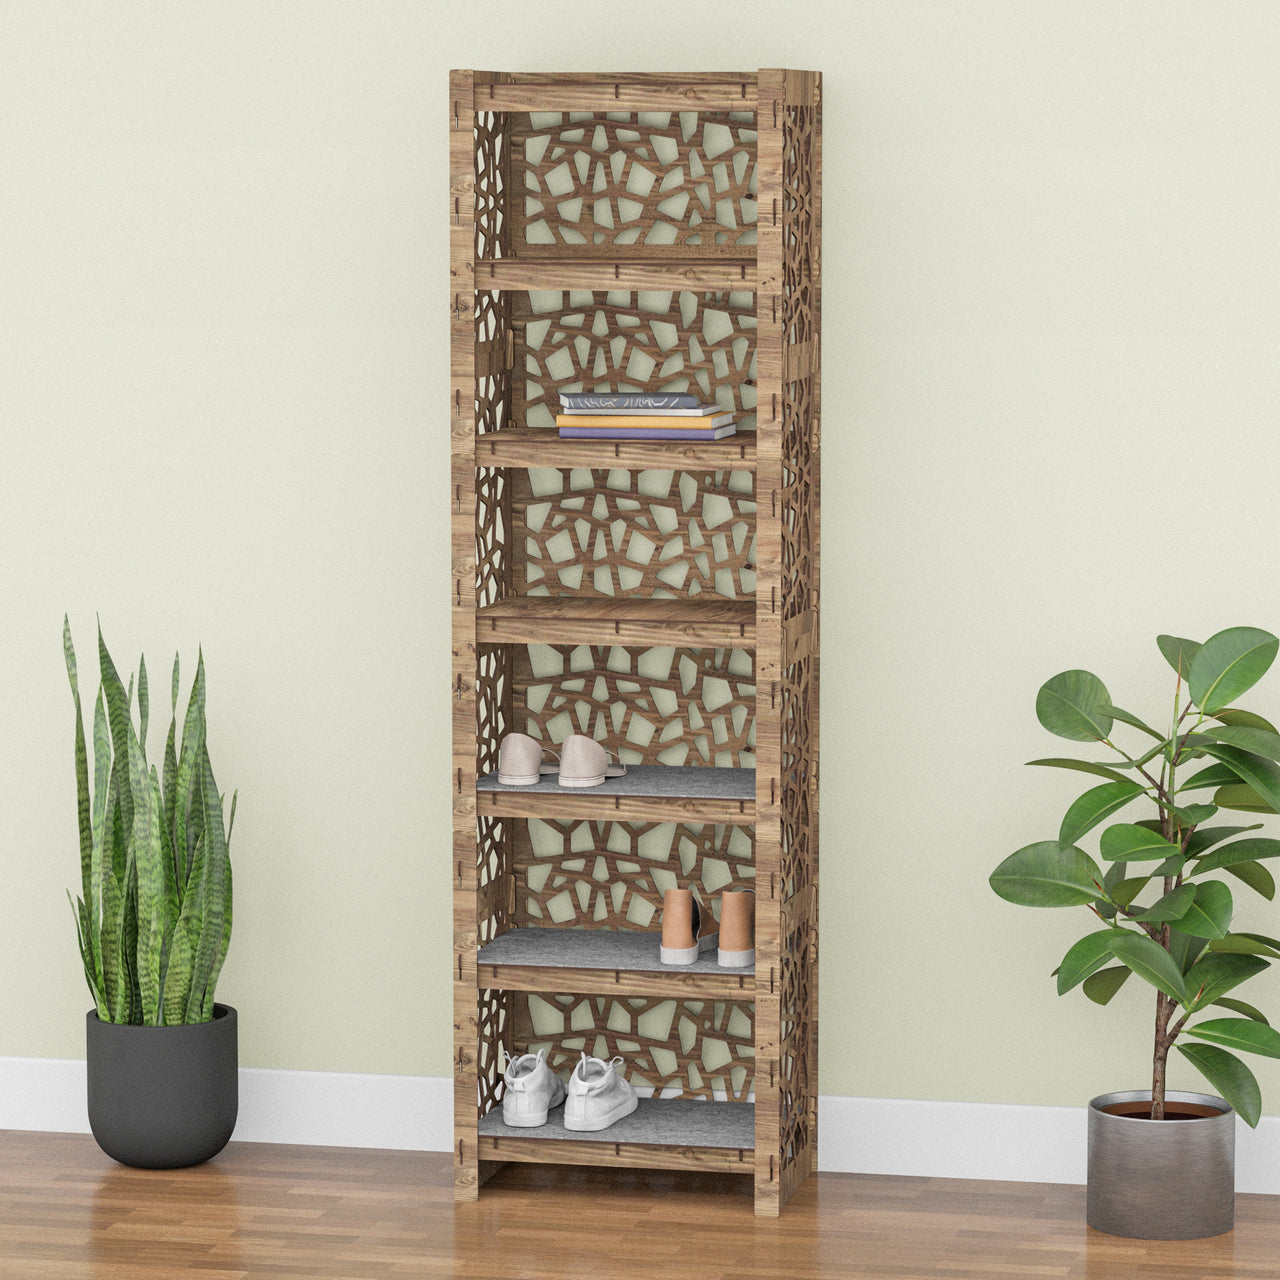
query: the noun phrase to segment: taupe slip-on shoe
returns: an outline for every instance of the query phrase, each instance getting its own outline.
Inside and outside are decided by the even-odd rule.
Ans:
[[[690,889],[668,889],[664,895],[660,955],[660,962],[669,965],[685,965],[695,963],[700,955],[716,948],[718,939],[718,928],[712,912],[701,903],[696,893]]]
[[[603,746],[587,736],[575,734],[565,739],[561,745],[558,778],[559,785],[566,787],[590,787],[602,784],[606,778],[620,777],[626,774],[626,765],[609,763],[609,754]]]
[[[747,968],[755,964],[754,922],[755,895],[753,890],[739,889],[726,891],[721,894],[720,930],[717,960],[720,967]]]

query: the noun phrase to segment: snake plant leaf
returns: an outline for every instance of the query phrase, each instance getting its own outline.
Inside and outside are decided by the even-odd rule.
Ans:
[[[190,990],[193,949],[188,921],[180,920],[173,933],[164,980],[164,1025],[180,1025],[184,1023],[190,996]]]
[[[1274,734],[1280,734],[1279,730],[1269,721],[1255,713],[1236,708],[1230,708],[1214,713],[1214,717],[1225,725],[1240,726],[1264,730]]]
[[[1251,787],[1243,783],[1221,786],[1214,795],[1214,801],[1219,807],[1238,811],[1271,814],[1278,812]]]
[[[144,1025],[161,1025],[161,948],[164,932],[163,849],[159,832],[160,810],[158,786],[153,793],[150,774],[136,737],[131,736],[129,743],[131,784],[134,796],[134,820],[132,846],[137,888],[138,933],[137,972]]]
[[[1137,975],[1180,1003],[1185,1002],[1186,994],[1183,974],[1166,951],[1146,935],[1126,930],[1115,930],[1111,942],[1112,954]]]
[[[1044,758],[1027,762],[1027,766],[1043,766],[1074,770],[1120,782],[1130,781],[1115,768],[1096,762],[1082,761],[1069,758]]]
[[[1226,1008],[1243,1016],[1269,1026],[1269,1021],[1263,1013],[1253,1006],[1241,1001],[1230,998],[1223,998],[1212,1002],[1216,1006]]]
[[[1210,715],[1228,708],[1237,697],[1252,687],[1269,669],[1280,646],[1280,639],[1260,628],[1236,627],[1219,632],[1206,641],[1192,659],[1188,680],[1189,694],[1195,705]]]
[[[1225,764],[1273,810],[1280,812],[1280,765],[1261,756],[1230,745],[1212,742],[1203,739],[1205,753]]]
[[[1178,856],[1182,853],[1181,847],[1166,840],[1159,833],[1135,824],[1121,823],[1107,827],[1100,836],[1099,847],[1103,858],[1108,861],[1151,861]]]
[[[1005,859],[990,876],[989,883],[998,896],[1019,905],[1042,907],[1067,907],[1095,901],[1101,897],[1102,873],[1088,855],[1076,847],[1062,848],[1056,841],[1045,841],[1026,846]]]
[[[1195,897],[1185,912],[1178,920],[1178,927],[1180,931],[1212,940],[1224,938],[1229,931],[1234,909],[1233,897],[1228,886],[1220,881],[1211,880],[1195,884],[1194,889]]]
[[[1209,944],[1209,940],[1196,937],[1182,931],[1176,923],[1170,927],[1168,937],[1168,952],[1181,973],[1186,975]]]
[[[1057,990],[1060,997],[1113,960],[1110,942],[1116,931],[1112,929],[1105,929],[1085,936],[1075,943],[1065,955],[1057,972]]]
[[[1276,892],[1276,883],[1273,874],[1260,862],[1246,861],[1228,866],[1224,869],[1268,901],[1274,900]]]
[[[1189,678],[1191,664],[1202,645],[1198,642],[1167,635],[1157,636],[1157,645],[1165,659],[1178,675],[1185,681]]]
[[[1194,901],[1196,890],[1195,885],[1182,885],[1167,893],[1150,908],[1135,918],[1139,923],[1160,923],[1174,921],[1181,921]]]
[[[196,801],[199,786],[197,778],[199,763],[204,746],[206,730],[204,716],[204,672],[202,661],[198,664],[185,715],[175,782],[175,822],[173,838],[179,881],[185,888],[190,883],[196,843],[203,829],[204,806]]]
[[[85,901],[92,905],[94,889],[92,874],[93,848],[92,803],[89,788],[86,737],[78,681],[76,658],[69,625],[69,616],[64,615],[63,647],[65,663],[75,706],[74,762],[77,798],[77,821],[80,847],[82,890]]]
[[[1065,848],[1075,844],[1079,838],[1139,796],[1144,794],[1144,788],[1138,783],[1126,780],[1122,782],[1108,782],[1092,788],[1081,795],[1070,807],[1063,819],[1059,833],[1059,844]]]
[[[1261,1115],[1261,1092],[1256,1078],[1244,1063],[1226,1050],[1210,1044],[1177,1044],[1177,1048],[1200,1072],[1209,1082],[1220,1096],[1252,1127],[1256,1128]]]
[[[1040,724],[1052,734],[1074,741],[1102,741],[1108,737],[1113,727],[1113,718],[1109,712],[1111,698],[1103,682],[1094,674],[1081,670],[1070,670],[1058,674],[1043,685],[1037,694],[1036,713]]]
[[[1081,989],[1090,1000],[1099,1005],[1107,1005],[1133,972],[1122,964],[1097,971],[1084,980]]]
[[[1186,973],[1186,987],[1191,999],[1191,1009],[1198,1009],[1214,1002],[1238,985],[1269,968],[1270,961],[1255,955],[1226,953],[1210,951],[1202,956]]]
[[[225,925],[227,860],[221,805],[206,746],[202,752],[197,781],[198,792],[192,801],[203,806],[203,833],[205,848],[203,875],[196,890],[200,898],[201,933],[196,944],[193,965],[191,995],[188,1007],[188,1021],[206,1020],[205,1008],[211,1013],[213,987],[219,966]]]
[[[1272,838],[1253,837],[1221,845],[1199,858],[1193,874],[1225,868],[1237,863],[1280,857],[1280,840]]]

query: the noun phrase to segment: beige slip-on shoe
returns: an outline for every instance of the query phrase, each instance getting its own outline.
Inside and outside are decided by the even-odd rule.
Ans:
[[[501,785],[515,786],[527,786],[537,783],[541,775],[555,773],[559,765],[548,762],[543,764],[543,746],[539,741],[528,735],[520,733],[509,733],[502,738],[499,747],[498,781]]]
[[[606,778],[620,777],[626,774],[626,765],[609,763],[606,749],[591,738],[584,735],[575,734],[570,736],[561,744],[558,783],[564,787],[587,787],[601,785]]]
[[[717,925],[712,912],[701,903],[695,891],[688,889],[668,889],[664,895],[660,955],[660,962],[669,965],[685,965],[695,963],[700,955],[716,948],[718,937]]]

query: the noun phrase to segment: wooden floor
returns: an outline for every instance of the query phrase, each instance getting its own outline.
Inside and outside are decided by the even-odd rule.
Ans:
[[[1280,1275],[1280,1197],[1239,1196],[1235,1232],[1212,1240],[1186,1243],[1126,1241],[1094,1233],[1085,1228],[1083,1187],[827,1174],[811,1178],[778,1220],[755,1218],[747,1178],[512,1165],[496,1174],[477,1203],[454,1205],[448,1155],[235,1143],[208,1166],[173,1172],[130,1171],[106,1159],[89,1137],[0,1131],[0,1276],[5,1280],[375,1280],[426,1277],[497,1280],[515,1277],[669,1280],[832,1280],[836,1278],[1008,1280],[1087,1277],[1091,1280],[1197,1280],[1235,1277],[1274,1280]]]

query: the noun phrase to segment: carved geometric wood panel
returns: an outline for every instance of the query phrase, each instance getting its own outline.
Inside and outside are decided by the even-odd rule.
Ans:
[[[721,890],[754,887],[754,831],[750,826],[585,820],[529,820],[526,829],[517,831],[515,855],[523,925],[655,931],[660,927],[663,898],[666,889],[694,887],[715,914]]]
[[[751,1002],[683,1001],[657,998],[559,994],[529,995],[516,1003],[516,1038],[530,1053],[546,1047],[548,1065],[567,1080],[583,1052],[606,1061],[621,1055],[623,1077],[641,1089],[652,1089],[655,1096],[746,1101],[754,1076],[754,1006]]]
[[[619,292],[601,293],[542,291],[516,298],[511,312],[517,340],[515,363],[525,374],[515,379],[513,413],[517,422],[534,429],[554,429],[561,391],[659,391],[689,393],[735,414],[739,432],[755,429],[755,297],[748,292]]]
[[[756,122],[754,112],[655,112],[594,114],[588,112],[519,114],[513,117],[513,148],[525,195],[522,209],[516,200],[518,222],[514,241],[521,256],[564,252],[569,245],[576,256],[661,245],[698,246],[707,251],[755,245]]]
[[[513,726],[547,744],[558,744],[574,732],[593,737],[627,763],[754,768],[756,696],[754,651],[710,648],[651,649],[593,646],[533,646],[515,651]]]
[[[605,472],[542,470],[522,472],[513,497],[514,536],[523,543],[526,595],[686,598],[705,593],[731,598],[752,597],[755,590],[755,491],[752,473],[741,471],[687,472],[618,470]]]

